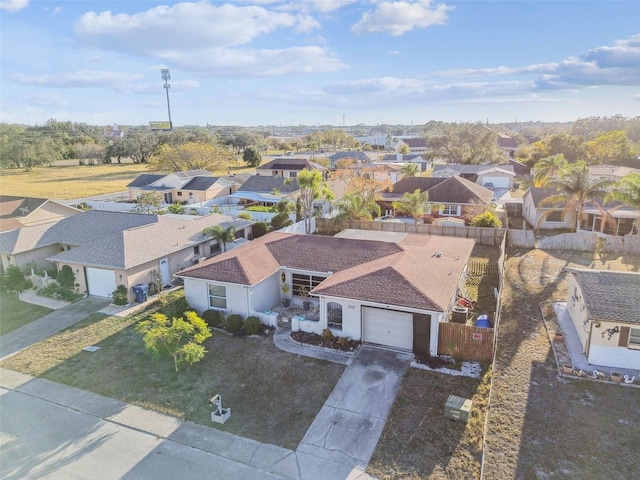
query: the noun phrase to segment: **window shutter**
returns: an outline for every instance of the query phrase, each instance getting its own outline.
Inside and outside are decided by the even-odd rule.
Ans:
[[[629,342],[630,329],[631,328],[627,326],[623,326],[621,327],[620,328],[620,335],[619,337],[618,346],[625,347],[627,347]]]

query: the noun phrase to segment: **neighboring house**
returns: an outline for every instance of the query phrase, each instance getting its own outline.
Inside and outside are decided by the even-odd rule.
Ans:
[[[515,153],[519,145],[517,139],[511,137],[507,135],[502,133],[498,133],[498,148],[503,152],[504,156],[511,159],[515,158]]]
[[[427,152],[427,142],[426,138],[410,137],[397,137],[398,141],[395,145],[395,150],[398,151],[403,145],[407,146],[411,154],[423,154]]]
[[[231,251],[179,272],[177,276],[184,279],[185,295],[191,307],[200,312],[211,309],[248,316],[257,315],[264,324],[275,324],[272,311],[281,304],[281,284],[289,284],[293,304],[301,305],[304,299],[312,302],[313,318],[291,317],[291,329],[319,333],[328,328],[336,335],[394,348],[437,355],[438,323],[448,321],[449,315],[465,282],[468,261],[475,241],[468,239],[385,232],[347,230],[334,237],[289,234],[273,232]]]
[[[439,164],[434,166],[432,176],[435,177],[448,177],[456,175],[483,186],[489,186],[495,189],[509,189],[513,188],[513,180],[515,176],[513,165],[498,165],[494,164],[472,165],[450,164]]]
[[[269,176],[255,175],[247,179],[237,192],[227,197],[231,202],[235,202],[247,205],[253,205],[270,206],[278,203],[281,199],[295,200],[300,189],[295,178],[288,178]]]
[[[198,203],[229,195],[235,192],[238,187],[238,183],[233,176],[219,177],[212,177],[208,171],[204,170],[191,170],[193,171],[178,172],[167,174],[143,174],[127,185],[130,200],[135,201],[140,194],[146,191],[155,191],[162,194],[164,203],[168,204],[179,203],[184,205]]]
[[[323,173],[323,176],[326,172],[326,168],[319,164],[304,158],[285,158],[280,157],[273,160],[256,168],[256,175],[280,177],[285,178],[296,178],[300,171],[305,170],[317,170]]]
[[[82,213],[78,209],[65,205],[57,201],[37,198],[9,196],[0,195],[0,232],[12,230],[26,226],[30,226],[38,224],[54,222],[62,218]]]
[[[420,167],[420,171],[423,172],[432,167],[432,163],[424,158],[419,154],[404,154],[397,152],[398,153],[385,155],[378,161],[381,163],[393,163],[402,165],[406,163],[417,163]]]
[[[592,165],[588,167],[589,171],[589,175],[594,178],[606,178],[616,180],[618,180],[630,173],[636,173],[640,174],[640,169],[628,167],[603,164],[605,165]]]
[[[254,222],[213,214],[202,217],[186,216],[179,218],[157,215],[99,211],[89,211],[53,223],[31,226],[0,234],[0,252],[4,266],[12,265],[23,266],[33,261],[42,268],[48,269],[55,265],[58,270],[64,265],[70,265],[75,275],[79,290],[88,294],[105,297],[110,295],[118,285],[124,285],[131,292],[132,285],[153,283],[158,275],[164,285],[170,283],[172,274],[188,265],[217,253],[221,249],[217,241],[201,234],[204,228],[216,225],[226,226],[233,225],[237,227],[237,238],[251,238],[251,226]]]
[[[337,167],[337,162],[341,160],[351,160],[360,164],[371,164],[372,162],[371,158],[363,151],[352,151],[337,152],[329,157],[330,166],[333,170]]]
[[[422,192],[427,191],[429,195],[429,202],[441,205],[438,210],[429,213],[436,217],[454,217],[461,218],[467,216],[470,209],[480,205],[485,205],[489,207],[492,203],[493,192],[479,185],[457,176],[447,178],[425,177],[407,177],[394,184],[392,190],[383,193],[383,200],[379,202],[383,212],[394,210],[392,203],[401,199],[404,193],[413,193],[417,188]]]
[[[567,311],[578,335],[589,364],[618,368],[640,370],[640,310],[638,306],[640,287],[640,275],[636,272],[622,272],[567,268],[570,273],[568,287]]]
[[[120,129],[118,125],[117,124],[113,124],[113,126],[109,128],[104,130],[104,135],[107,140],[120,140],[125,137],[124,136],[124,131]]]
[[[523,197],[523,216],[534,229],[575,229],[577,211],[573,209],[566,209],[566,203],[557,203],[547,204],[543,200],[557,194],[556,189],[545,187],[530,187]],[[583,210],[583,218],[580,224],[581,230],[599,232],[614,235],[625,235],[632,232],[634,222],[640,215],[638,210],[624,205],[619,202],[610,202],[605,205],[602,201],[598,201],[600,208],[592,201],[588,201]],[[602,207],[607,215],[603,215]]]
[[[530,168],[527,167],[527,165],[514,159],[510,159],[509,162],[509,166],[510,164],[513,168],[514,172],[516,176],[520,176],[529,175],[530,173]]]

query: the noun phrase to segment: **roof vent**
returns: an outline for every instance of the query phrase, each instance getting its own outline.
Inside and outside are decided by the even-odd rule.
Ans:
[[[443,256],[443,252],[441,251],[437,251],[439,252],[435,252],[432,256],[435,256],[433,257],[439,258]]]

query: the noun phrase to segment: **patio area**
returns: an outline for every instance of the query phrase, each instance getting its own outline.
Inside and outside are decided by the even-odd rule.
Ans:
[[[592,377],[595,370],[604,374],[606,380],[610,380],[610,374],[615,371],[621,374],[622,376],[635,377],[634,384],[636,387],[640,387],[640,369],[628,369],[590,364],[582,350],[582,345],[569,315],[566,310],[566,303],[562,302],[555,302],[552,304],[555,312],[555,319],[550,319],[545,314],[545,321],[547,324],[547,329],[551,336],[557,330],[561,331],[564,335],[564,341],[560,343],[552,341],[554,352],[560,369],[562,372],[562,365],[570,359],[574,371],[583,371],[586,377]],[[553,324],[557,321],[557,325]]]
[[[292,303],[287,307],[280,303],[271,309],[271,313],[278,315],[277,323],[279,327],[291,329],[291,319],[294,317],[304,317],[305,320],[310,321],[319,321],[320,315],[319,306],[312,302],[309,310],[305,310],[302,305]]]

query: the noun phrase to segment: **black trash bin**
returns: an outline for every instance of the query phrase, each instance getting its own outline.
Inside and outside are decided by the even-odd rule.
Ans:
[[[149,288],[148,286],[143,284],[139,284],[132,287],[135,294],[135,298],[137,303],[142,303],[147,301],[148,292]]]

